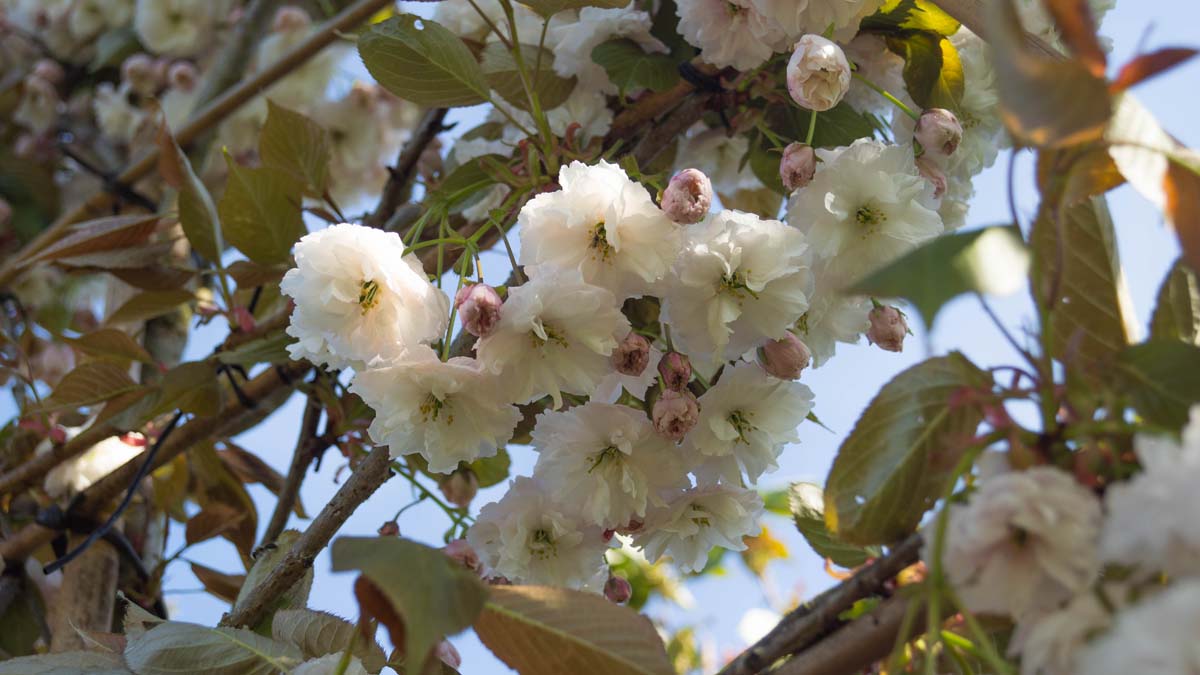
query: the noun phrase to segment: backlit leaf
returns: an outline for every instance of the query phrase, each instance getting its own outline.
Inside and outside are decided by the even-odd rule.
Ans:
[[[423,106],[452,107],[478,104],[489,98],[489,86],[482,69],[470,51],[456,35],[436,22],[409,14],[402,14],[372,25],[360,35],[358,43],[359,54],[371,75],[387,90],[401,98]]]
[[[1092,14],[1087,0],[1043,0],[1043,3],[1059,32],[1063,42],[1072,53],[1094,76],[1102,78],[1106,75],[1107,60],[1105,50],[1098,39],[1096,22]]]
[[[962,66],[957,50],[948,39],[936,33],[923,31],[915,31],[887,37],[887,43],[890,49],[905,59],[903,74],[907,89],[915,102],[923,108],[942,108],[957,111],[960,107],[964,89],[964,78]]]
[[[209,261],[217,261],[224,247],[219,216],[211,195],[193,169],[189,160],[177,143],[164,123],[158,130],[156,140],[159,148],[158,165],[159,173],[167,183],[178,191],[178,203],[180,224],[194,250]]]
[[[1119,392],[1128,396],[1135,409],[1147,422],[1173,432],[1178,430],[1188,421],[1190,407],[1200,401],[1200,347],[1173,340],[1152,340],[1127,348],[1118,358],[1115,371]]]
[[[123,361],[136,361],[153,364],[155,360],[144,348],[125,332],[114,329],[102,329],[74,338],[64,337],[62,340],[84,354],[95,357]]]
[[[508,102],[521,109],[528,110],[530,105],[517,65],[511,52],[501,42],[491,42],[484,47],[481,64],[488,84]],[[563,78],[557,75],[553,68],[554,57],[551,51],[542,49],[539,68],[538,47],[522,43],[521,47],[524,64],[542,109],[549,110],[561,105],[571,93],[576,83],[575,78]]]
[[[104,251],[129,248],[146,242],[157,228],[160,218],[156,215],[125,215],[101,218],[77,224],[71,227],[63,237],[53,244],[40,251],[24,262],[48,261]]]
[[[1152,52],[1138,55],[1122,66],[1110,87],[1114,93],[1124,90],[1178,65],[1199,53],[1197,49],[1187,48],[1163,48]]]
[[[322,127],[306,116],[268,100],[268,115],[259,140],[259,152],[262,163],[288,172],[301,179],[309,189],[310,195],[318,197],[324,194],[328,187],[331,152],[328,134]]]
[[[1195,272],[1184,266],[1181,261],[1176,261],[1160,287],[1150,325],[1151,337],[1155,339],[1176,340],[1195,345],[1200,346],[1200,283]]]
[[[207,591],[216,597],[227,602],[232,603],[236,598],[245,579],[245,574],[230,574],[221,572],[197,563],[190,563],[191,570]]]
[[[292,246],[306,231],[301,214],[301,184],[287,172],[273,167],[248,168],[239,166],[227,154],[226,161],[229,171],[229,178],[218,208],[225,236],[229,243],[256,263],[265,264],[281,263],[287,260]]]
[[[172,312],[180,306],[192,300],[194,296],[190,291],[182,290],[175,291],[147,291],[134,296],[127,301],[110,314],[105,321],[106,325],[144,322],[149,319]]]
[[[831,560],[834,564],[846,568],[853,568],[863,564],[871,557],[877,557],[882,554],[878,547],[864,547],[843,543],[826,528],[824,513],[824,494],[821,488],[815,484],[801,482],[790,485],[787,495],[791,513],[798,530],[812,548],[819,556]]]
[[[81,364],[66,374],[54,389],[50,397],[44,401],[43,407],[47,409],[62,408],[74,408],[93,405],[142,388],[130,378],[127,368],[110,361],[92,361]]]

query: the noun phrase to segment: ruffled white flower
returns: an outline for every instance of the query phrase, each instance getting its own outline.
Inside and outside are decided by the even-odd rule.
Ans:
[[[1106,516],[1100,542],[1100,554],[1103,561],[1134,568],[1138,578],[1148,578],[1160,572],[1172,577],[1200,575],[1200,523],[1195,517],[1200,505],[1200,406],[1194,406],[1181,444],[1165,437],[1139,436],[1135,442],[1135,450],[1143,470],[1129,480],[1111,485],[1105,492]]]
[[[904,59],[890,50],[882,37],[869,33],[861,33],[843,47],[846,56],[855,66],[855,71],[871,82],[901,98],[906,98],[903,76]],[[858,79],[852,79],[844,100],[857,111],[890,119],[895,111],[895,105]]]
[[[499,501],[485,505],[468,531],[466,538],[493,575],[498,575],[516,583],[539,584],[580,588],[592,580],[603,565],[607,545],[601,528],[587,524],[574,512],[554,499],[540,480],[519,476],[510,483],[509,490]]]
[[[763,512],[763,500],[756,491],[722,484],[716,484],[689,489],[679,494],[665,507],[652,511],[644,527],[634,540],[635,545],[643,548],[647,559],[653,562],[668,554],[682,570],[696,572],[705,568],[710,550],[716,545],[734,551],[746,550],[743,537],[757,535],[761,530],[759,520]]]
[[[932,194],[932,187],[917,171],[910,147],[890,145],[871,139],[859,139],[850,146],[833,150],[816,150],[822,161],[814,178],[808,185],[794,192],[789,200],[788,223],[807,233],[814,255],[823,260],[835,260],[838,278],[849,282],[889,262],[942,232],[943,228]]]
[[[291,675],[336,675],[343,654],[339,651],[320,657],[305,661],[291,670]],[[358,657],[352,656],[348,666],[344,671],[345,675],[367,675],[367,671]]]
[[[1195,636],[1200,635],[1200,581],[1188,579],[1177,582],[1160,593],[1151,596],[1117,614],[1114,627],[1106,634],[1092,641],[1078,656],[1078,673],[1090,675],[1128,675],[1132,674],[1183,675],[1200,672],[1200,650]]]
[[[507,404],[500,380],[493,374],[482,369],[474,359],[457,357],[443,363],[429,348],[419,347],[407,352],[403,360],[384,367],[368,369],[356,374],[351,387],[376,413],[368,432],[376,443],[389,445],[394,456],[417,453],[424,457],[431,472],[452,473],[459,463],[496,455],[497,449],[509,440],[522,415],[515,406]]]
[[[691,134],[682,140],[676,153],[675,166],[679,170],[691,167],[699,170],[709,178],[714,190],[724,199],[733,197],[738,191],[760,189],[763,185],[754,174],[748,163],[743,166],[742,161],[749,149],[749,142],[745,135],[729,136],[724,129],[709,129],[698,126],[704,130]]]
[[[1074,597],[1065,607],[1024,620],[1018,625],[1008,649],[1009,657],[1020,656],[1020,670],[1022,675],[1073,675],[1079,671],[1077,667],[1078,653],[1091,637],[1109,626],[1111,619],[1110,614],[1094,593],[1086,592]]]
[[[68,497],[83,491],[99,480],[140,454],[146,449],[145,438],[138,434],[133,434],[126,437],[112,436],[98,443],[79,455],[63,462],[46,474],[43,487],[52,498]],[[68,438],[74,437],[80,430],[74,429],[68,431]],[[44,450],[50,450],[47,444]]]
[[[193,55],[210,44],[216,21],[227,14],[230,8],[228,0],[138,0],[134,18],[134,25],[141,43],[150,51],[156,54],[179,57]]]
[[[1100,570],[1096,547],[1101,517],[1100,501],[1064,471],[1051,467],[1036,467],[1029,470],[998,475],[982,482],[978,490],[965,505],[952,505],[945,540],[943,570],[969,611],[1000,614],[1020,619],[1028,613],[1049,610],[1090,587]],[[925,561],[931,560],[932,537],[926,537]]]
[[[288,271],[281,283],[281,291],[295,300],[295,308],[286,332],[298,340],[287,348],[294,359],[307,359],[337,368],[379,365],[400,356],[405,350],[441,338],[448,324],[449,298],[430,283],[416,255],[404,255],[404,246],[398,234],[343,222],[304,236],[295,246],[296,267]]]
[[[785,32],[775,19],[762,13],[751,0],[678,0],[676,10],[680,19],[677,28],[686,41],[701,50],[701,56],[706,62],[722,68],[731,66],[739,70],[748,70],[763,64],[776,52],[788,46]]]
[[[616,529],[645,518],[647,505],[664,506],[662,495],[668,491],[677,491],[690,485],[676,445],[656,433],[645,413],[626,406],[590,402],[562,412],[547,412],[540,415],[532,434],[532,445],[540,453],[533,473],[561,494],[568,495],[586,521],[607,529]]]
[[[756,364],[741,362],[732,367],[726,367],[717,383],[699,397],[700,419],[685,440],[685,448],[697,452],[708,460],[698,475],[707,482],[716,477],[729,484],[739,484],[743,470],[749,483],[754,484],[762,474],[779,468],[776,461],[786,444],[798,440],[797,427],[812,409],[814,396],[810,388],[800,382],[772,377]]]
[[[604,377],[590,396],[590,400],[608,403],[614,403],[621,397],[623,390],[639,400],[644,400],[647,392],[657,381],[658,376],[657,365],[664,353],[652,344],[649,350],[648,365],[640,375],[627,375],[615,370]]]
[[[559,173],[560,190],[538,195],[523,207],[518,217],[521,241],[520,259],[531,278],[555,269],[579,269],[585,282],[608,289],[620,300],[645,294],[669,272],[679,247],[679,229],[655,204],[645,187],[631,180],[619,166],[600,160],[598,164],[589,166],[577,161],[562,167]]]
[[[635,8],[635,4],[631,2],[627,7],[607,9],[596,7],[585,7],[580,10],[576,21],[559,25],[555,28],[553,36],[547,35],[554,43],[554,71],[562,77],[577,77],[579,87],[615,95],[619,89],[611,81],[603,68],[594,62],[591,55],[594,48],[607,41],[622,38],[632,40],[647,53],[668,53],[668,48],[650,33],[652,23],[650,14]]]
[[[839,45],[819,35],[807,33],[797,41],[786,69],[787,86],[792,99],[800,105],[815,111],[826,111],[837,105],[843,98],[849,87],[851,79],[851,67]]]
[[[808,311],[797,321],[798,334],[812,353],[814,367],[820,367],[835,354],[837,343],[856,344],[870,326],[869,315],[872,305],[868,297],[842,295],[837,287],[837,281],[829,269],[829,263],[825,262],[813,265],[814,286]]]
[[[561,406],[563,392],[587,396],[612,368],[608,358],[617,344],[629,331],[629,322],[621,313],[617,300],[608,290],[585,283],[576,269],[546,273],[510,290],[502,309],[500,322],[493,333],[477,342],[476,353],[485,366],[502,376],[512,401],[521,404],[550,394],[556,408]]]
[[[119,88],[114,88],[112,84],[105,82],[96,87],[92,103],[98,127],[103,134],[110,139],[119,143],[129,143],[135,136],[145,120],[145,113],[129,102],[129,83],[122,83]]]
[[[768,339],[777,339],[807,311],[812,284],[807,245],[801,232],[778,221],[762,219],[752,214],[727,210],[709,216],[703,221],[685,228],[683,246],[665,295],[663,310],[672,327],[676,347],[692,359],[693,364],[712,363],[735,358]]]
[[[805,34],[823,34],[832,27],[832,37],[841,42],[847,41],[857,33],[861,20],[873,13],[883,4],[883,0],[752,0],[760,13],[776,21],[792,41]]]

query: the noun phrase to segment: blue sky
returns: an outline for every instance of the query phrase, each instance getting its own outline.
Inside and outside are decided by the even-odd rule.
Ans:
[[[822,483],[839,443],[871,397],[893,375],[928,356],[959,348],[981,366],[1015,362],[1016,357],[972,299],[959,299],[942,311],[932,333],[917,324],[903,354],[891,354],[867,345],[838,347],[838,356],[821,369],[804,373],[802,380],[816,392],[816,412],[834,433],[806,424],[801,430],[802,442],[786,449],[777,473],[765,477],[759,487],[773,489],[800,480]],[[765,524],[789,547],[791,558],[773,563],[768,570],[771,592],[767,595],[739,562],[729,557],[725,576],[703,578],[689,586],[696,604],[689,610],[652,604],[646,612],[675,626],[693,625],[725,655],[743,647],[736,625],[748,609],[765,608],[781,609],[834,583],[822,570],[822,561],[809,551],[788,521],[770,515]],[[1125,186],[1110,195],[1120,252],[1139,323],[1144,327],[1159,283],[1179,251],[1173,236],[1152,206]],[[1110,62],[1120,64],[1137,51],[1170,45],[1195,46],[1195,27],[1200,20],[1200,4],[1190,0],[1122,0],[1105,20],[1103,32],[1114,40]],[[1134,90],[1167,128],[1187,145],[1200,146],[1200,131],[1194,123],[1200,67],[1199,60]],[[296,397],[263,424],[238,438],[239,444],[257,453],[283,473],[287,469],[302,411],[302,399]],[[193,590],[201,587],[185,565],[173,565],[165,582],[173,618],[212,625],[228,608],[223,602]],[[370,535],[413,497],[399,477],[384,486],[353,515],[341,532],[346,535]],[[353,574],[332,574],[327,553],[317,558],[310,606],[350,618],[357,614],[351,589]],[[1009,222],[1004,174],[1007,154],[976,180],[977,197],[968,221],[970,227]],[[421,504],[407,511],[400,521],[402,535],[437,545],[448,522],[435,506]],[[340,456],[330,451],[318,474],[308,476],[301,495],[310,514],[315,514],[333,493]],[[463,655],[463,674],[510,673],[469,632],[452,639]],[[236,553],[226,541],[214,541],[190,549],[185,557],[231,573],[239,571]],[[998,314],[1016,331],[1029,324],[1032,313],[1025,294],[993,301]],[[1025,223],[1036,204],[1028,153],[1018,164],[1018,205]],[[224,332],[214,325],[195,330],[187,358],[203,358]],[[259,485],[249,487],[260,509],[260,530],[274,507],[274,497]],[[528,473],[534,461],[532,450],[511,447],[515,472]],[[502,279],[508,262],[494,253],[484,269]],[[473,510],[502,494],[500,489],[482,491]],[[182,527],[175,526],[168,553],[182,543]],[[293,516],[294,527],[305,526]]]

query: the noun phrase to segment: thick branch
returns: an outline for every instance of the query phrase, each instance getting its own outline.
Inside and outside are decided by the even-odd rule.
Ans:
[[[312,367],[305,363],[292,362],[266,371],[243,385],[243,390],[249,400],[257,404],[252,408],[246,408],[236,400],[227,405],[215,416],[195,419],[176,429],[162,446],[150,468],[155,469],[169,462],[195,445],[213,438],[229,437],[256,425],[283,403],[292,392],[293,383]],[[81,513],[93,514],[102,512],[112,500],[124,493],[144,462],[145,453],[141,453],[91,486],[81,494],[73,507]],[[11,537],[0,542],[0,558],[7,560],[22,560],[58,535],[57,531],[38,524],[29,524]]]
[[[300,537],[278,566],[233,609],[222,618],[221,626],[252,626],[258,623],[269,605],[294,585],[312,565],[317,555],[329,542],[353,512],[389,478],[390,453],[388,446],[376,446],[355,469],[353,473]]]
[[[443,122],[448,111],[444,108],[434,108],[426,112],[398,157],[395,167],[391,168],[389,177],[385,185],[379,202],[375,210],[365,218],[363,224],[375,228],[383,228],[396,210],[407,200],[418,163],[423,153],[443,129]]]
[[[984,39],[988,39],[987,18],[987,9],[984,0],[935,0],[936,4],[955,19],[974,33]],[[1027,33],[1026,41],[1030,46],[1047,55],[1061,58],[1061,53],[1056,50],[1038,37]]]
[[[761,671],[783,656],[802,650],[837,626],[839,614],[851,608],[854,603],[877,592],[884,584],[905,568],[918,560],[922,540],[919,534],[913,534],[882,557],[861,569],[849,579],[816,597],[785,616],[771,632],[733,660],[721,671],[719,675],[752,675]]]
[[[913,600],[898,595],[884,601],[870,613],[855,620],[785,662],[777,669],[770,671],[770,675],[842,675],[864,671],[872,664],[887,658],[903,625],[905,617]],[[913,622],[909,629],[909,635],[904,636],[906,640],[920,630],[921,622]]]
[[[295,503],[304,477],[317,451],[317,433],[322,411],[320,402],[316,395],[310,394],[307,400],[301,423],[300,433],[285,482],[279,492],[278,500],[262,539],[262,545],[273,543],[285,527]]]
[[[634,149],[633,154],[639,166],[646,167],[677,138],[698,121],[711,104],[714,94],[710,93],[695,93],[687,98],[671,113],[658,124],[649,129]]]
[[[181,147],[191,143],[270,86],[306,62],[338,38],[341,33],[351,30],[382,8],[391,4],[393,0],[360,0],[325,24],[275,63],[220,96],[194,115],[192,119],[174,135]],[[61,217],[26,246],[20,254],[12,256],[0,264],[0,288],[9,285],[32,256],[54,243],[68,231],[70,225],[106,214],[112,203],[112,196],[105,192],[98,192],[71,212]],[[157,165],[158,151],[156,147],[130,165],[116,177],[116,181],[130,185],[151,173]]]

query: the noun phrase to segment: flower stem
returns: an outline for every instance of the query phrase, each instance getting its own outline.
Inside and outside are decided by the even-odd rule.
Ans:
[[[810,121],[806,136],[805,145],[811,145],[813,139],[815,134],[816,123],[818,114],[816,110],[811,111]]]
[[[891,94],[857,72],[853,72],[853,77],[866,85],[892,103],[907,115],[914,120],[919,120],[920,115],[907,105]]]

